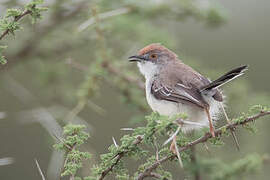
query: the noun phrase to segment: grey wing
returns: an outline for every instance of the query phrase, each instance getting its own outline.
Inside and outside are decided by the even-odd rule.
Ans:
[[[207,104],[204,100],[199,91],[196,87],[192,86],[187,86],[181,83],[177,83],[174,87],[169,87],[167,86],[163,83],[156,81],[155,81],[152,83],[151,92],[154,96],[156,98],[160,100],[165,100],[178,103],[194,105],[201,108],[205,108],[207,105]]]

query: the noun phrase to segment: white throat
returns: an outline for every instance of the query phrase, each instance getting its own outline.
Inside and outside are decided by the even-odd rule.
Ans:
[[[137,64],[141,73],[143,74],[146,80],[150,80],[151,79],[158,73],[159,69],[158,65],[154,64],[151,62],[144,62],[142,63],[138,62]]]

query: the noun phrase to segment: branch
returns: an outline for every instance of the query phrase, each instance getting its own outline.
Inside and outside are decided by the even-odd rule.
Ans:
[[[167,178],[163,178],[162,177],[160,174],[154,173],[153,172],[149,174],[149,177],[153,177],[159,179],[161,179],[162,178],[162,180],[169,180]]]
[[[26,45],[22,48],[15,54],[7,55],[7,59],[9,59],[9,62],[7,66],[4,66],[0,67],[0,71],[2,69],[7,69],[13,67],[16,63],[17,62],[23,62],[22,59],[25,60],[31,60],[30,56],[35,56],[40,52],[37,52],[40,42],[49,34],[53,31],[54,31],[55,27],[58,27],[63,24],[68,20],[75,17],[81,10],[87,7],[86,2],[83,1],[73,8],[71,11],[67,12],[58,12],[53,13],[49,20],[50,23],[43,23],[45,24],[39,26],[33,35],[28,39],[25,42]]]
[[[235,123],[228,124],[220,128],[215,131],[215,135],[216,137],[221,136],[224,132],[224,128],[227,130],[233,130],[237,127],[241,125],[244,125],[254,121],[259,118],[262,117],[269,115],[270,115],[270,111],[262,111],[254,116],[248,117],[244,120],[239,122],[233,122]],[[154,163],[147,168],[141,173],[139,175],[137,179],[138,180],[142,180],[146,177],[149,177],[151,174],[153,170],[154,170],[160,165],[170,159],[173,159],[177,157],[175,154],[166,156],[159,160]],[[206,133],[205,135],[192,142],[191,142],[186,145],[179,148],[179,152],[181,152],[193,147],[198,144],[203,143],[209,140],[213,136],[209,133]]]
[[[128,13],[132,10],[130,9],[132,8],[124,7],[122,8],[121,8],[110,11],[104,13],[98,14],[99,19],[102,20],[115,16],[116,16]],[[81,24],[78,28],[78,32],[80,32],[84,30],[93,24],[97,23],[95,21],[95,17],[91,17],[91,18]]]
[[[14,18],[13,22],[17,22],[25,16],[32,13],[30,10],[25,10],[27,11],[24,11],[21,15],[17,16]],[[1,41],[8,33],[9,35],[10,30],[11,29],[7,29],[1,34],[0,39]]]
[[[129,83],[131,83],[137,85],[139,89],[143,90],[145,89],[144,84],[143,82],[138,79],[134,78],[130,76],[127,76],[117,69],[113,67],[113,66],[108,63],[107,63],[102,66],[106,69],[107,69],[107,71],[119,77],[123,80]]]
[[[108,168],[102,172],[100,177],[99,180],[103,180],[107,174],[113,170],[113,169],[118,163],[121,159],[122,158],[126,155],[124,154],[126,154],[130,151],[121,151],[123,152],[119,152],[115,157],[117,158],[115,162],[116,163],[114,163]],[[141,143],[143,139],[143,137],[142,136],[138,136],[134,142],[132,143],[135,145],[137,145]]]
[[[103,62],[102,64],[102,68],[103,68],[107,71],[114,76],[116,76],[121,80],[128,84],[132,84],[139,88],[140,90],[144,91],[145,87],[143,82],[137,78],[131,77],[133,76],[128,76],[123,73],[116,68],[112,65],[106,62]],[[78,63],[70,58],[69,57],[66,61],[66,64],[70,65],[73,68],[83,72],[87,72],[88,70],[89,69],[85,66],[79,63]],[[119,87],[114,85],[114,87],[122,93],[131,103],[132,99],[128,90],[119,88]],[[148,112],[146,111],[149,109],[145,108],[145,106],[138,104],[138,109],[143,112]],[[109,80],[108,83],[111,83]]]
[[[103,63],[102,66],[105,69],[110,73],[117,76],[124,81],[128,83],[131,83],[137,85],[139,89],[144,90],[145,88],[143,83],[138,79],[128,76],[127,76],[119,71],[119,70],[108,63]],[[87,67],[81,64],[80,64],[69,58],[70,59],[67,59],[66,63],[72,67],[81,71],[87,71],[88,69]]]

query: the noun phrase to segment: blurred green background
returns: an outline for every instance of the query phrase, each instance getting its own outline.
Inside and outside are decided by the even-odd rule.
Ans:
[[[143,93],[134,84],[125,82],[114,73],[103,69],[103,62],[108,63],[125,76],[143,81],[136,67],[131,65],[127,61],[127,57],[134,54],[141,48],[150,43],[159,42],[176,52],[185,63],[193,67],[204,75],[214,79],[234,67],[247,63],[250,67],[246,75],[227,85],[223,89],[226,95],[227,109],[230,117],[235,117],[252,105],[257,104],[270,105],[270,87],[269,80],[270,54],[270,1],[264,0],[240,0],[236,1],[230,0],[213,1],[203,0],[190,1],[186,0],[152,0],[148,1],[120,0],[111,1],[107,0],[94,1],[46,0],[44,5],[50,9],[44,13],[44,18],[33,26],[28,18],[22,19],[23,29],[17,32],[15,36],[10,35],[0,44],[8,44],[8,49],[4,52],[9,64],[0,67],[0,163],[0,180],[17,179],[41,179],[34,161],[35,157],[49,180],[59,179],[59,174],[63,161],[62,154],[54,150],[52,146],[55,142],[54,135],[61,136],[61,128],[70,118],[73,123],[86,124],[91,137],[83,148],[83,151],[89,151],[95,156],[90,162],[86,162],[81,174],[88,176],[90,167],[99,160],[98,155],[106,152],[114,137],[116,141],[127,132],[123,132],[119,128],[128,127],[136,127],[144,124],[143,117],[151,112],[146,103]],[[209,158],[217,157],[228,162],[252,152],[257,152],[261,154],[270,153],[269,131],[270,122],[258,120],[258,134],[251,134],[243,130],[237,131],[241,147],[241,152],[237,152],[231,138],[226,138],[227,144],[221,148],[211,148]],[[6,8],[15,7],[21,8],[26,2],[22,0],[0,0],[0,16],[4,15]],[[245,177],[244,179],[270,179],[269,165],[266,165],[259,174]],[[183,179],[184,175],[177,167],[170,167],[173,172],[175,179]],[[136,165],[130,165],[132,173]],[[80,102],[85,106],[80,109]]]

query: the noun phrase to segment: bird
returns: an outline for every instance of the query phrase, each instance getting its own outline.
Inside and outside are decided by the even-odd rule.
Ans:
[[[171,117],[177,114],[187,114],[187,120],[182,122],[181,129],[185,132],[208,126],[212,137],[215,137],[215,130],[213,121],[217,121],[222,110],[224,101],[224,96],[220,89],[220,87],[243,74],[248,69],[248,65],[243,65],[230,71],[213,81],[210,80],[202,75],[191,67],[183,63],[174,52],[159,43],[153,43],[141,49],[134,55],[127,58],[131,62],[136,62],[140,72],[145,78],[145,83],[146,99],[152,110],[158,112],[159,114]]]

